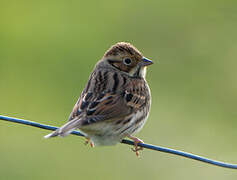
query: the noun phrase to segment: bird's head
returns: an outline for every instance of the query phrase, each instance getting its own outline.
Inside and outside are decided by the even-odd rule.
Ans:
[[[111,47],[111,48],[107,50],[102,59],[101,62],[113,67],[127,74],[132,77],[136,77],[145,78],[146,72],[146,68],[149,64],[150,65],[154,63],[150,60],[144,57],[141,52],[134,47],[134,46],[129,43],[123,42],[119,42]]]

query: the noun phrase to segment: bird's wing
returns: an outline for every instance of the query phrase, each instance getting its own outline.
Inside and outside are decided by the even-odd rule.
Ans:
[[[101,93],[90,93],[92,92],[85,93],[83,92],[77,103],[75,105],[71,114],[68,122],[60,128],[58,129],[54,132],[44,137],[47,138],[58,136],[65,136],[69,134],[75,129],[79,128],[79,127],[96,123],[107,120],[123,119],[123,117],[132,113],[132,108],[126,105],[125,99],[120,97],[124,94]]]
[[[94,94],[90,92],[83,94],[82,96],[75,105],[69,119],[69,121],[74,119],[78,119],[80,121],[84,121],[80,123],[82,124],[80,125],[87,125],[93,123],[94,123],[105,120],[110,120],[117,119],[130,114],[132,112],[132,108],[128,105],[123,97],[124,95],[123,93],[119,94],[106,93]]]
[[[123,120],[127,121],[125,117],[130,117],[138,110],[147,105],[150,97],[148,88],[143,81],[136,81],[136,83],[131,80],[123,90],[116,93],[112,91],[104,92],[93,92],[84,90],[79,99],[75,105],[71,114],[69,118],[69,122],[56,131],[46,136],[47,138],[57,136],[64,136],[69,134],[73,130],[82,126],[90,125],[96,123],[104,121],[117,121]]]
[[[148,101],[149,96],[143,91],[136,91],[133,89],[138,87],[134,86],[127,86],[131,88],[127,88],[123,92],[114,94],[109,92],[105,93],[94,93],[94,94],[90,92],[82,94],[78,101],[75,105],[68,121],[78,119],[79,121],[83,121],[81,125],[86,125],[97,122],[107,120],[113,120],[120,119],[131,114],[136,111],[145,106]]]

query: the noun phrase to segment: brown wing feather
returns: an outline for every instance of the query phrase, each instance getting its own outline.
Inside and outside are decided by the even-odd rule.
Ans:
[[[76,118],[82,121],[82,125],[86,125],[97,122],[103,120],[110,120],[120,118],[127,115],[131,113],[131,108],[128,107],[125,102],[123,98],[121,98],[121,94],[117,95],[109,93],[96,95],[96,97],[92,95],[92,96],[91,100],[85,100],[85,96],[86,97],[88,93],[86,93],[82,99],[81,97],[74,107],[70,117],[69,120],[75,119]]]
[[[149,98],[149,91],[145,81],[142,79],[136,79],[126,80],[126,83],[122,76],[114,73],[110,75],[108,74],[112,72],[99,72],[96,74],[92,74],[91,79],[75,105],[71,114],[69,118],[69,121],[74,119],[78,119],[81,123],[82,125],[86,125],[97,122],[106,120],[110,120],[112,121],[117,119],[121,119],[121,117],[125,117],[133,112],[135,112],[147,103]],[[93,85],[96,80],[98,86],[96,88],[99,86],[103,86],[106,80],[106,76],[103,74],[106,74],[110,77],[114,77],[114,80],[110,79],[111,83],[105,91],[100,92],[93,90]],[[98,82],[102,83],[98,85]]]

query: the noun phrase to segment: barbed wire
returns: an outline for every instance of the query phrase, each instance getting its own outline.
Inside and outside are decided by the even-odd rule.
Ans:
[[[221,167],[233,169],[237,169],[237,164],[232,164],[214,160],[210,159],[200,156],[185,152],[177,150],[159,146],[151,145],[152,144],[139,143],[138,146],[148,149],[149,149],[162,152],[176,155],[191,159],[199,161],[210,164]],[[0,120],[2,120],[17,123],[35,127],[47,130],[55,131],[54,130],[58,129],[58,127],[50,126],[51,125],[46,125],[31,121],[27,120],[21,119],[5,116],[0,115]],[[133,141],[123,139],[121,143],[130,145],[134,145]],[[84,136],[83,134],[78,131],[73,131],[71,134],[79,136]]]

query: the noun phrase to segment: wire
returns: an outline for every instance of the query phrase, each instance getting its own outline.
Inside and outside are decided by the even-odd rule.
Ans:
[[[210,164],[215,165],[221,167],[233,169],[237,169],[237,164],[231,164],[223,162],[210,159],[196,155],[189,153],[181,151],[168,148],[159,146],[151,145],[152,144],[139,143],[138,146],[148,149],[154,150],[162,152],[176,155],[199,161]],[[55,130],[59,128],[57,127],[51,126],[42,124],[35,122],[27,120],[10,117],[0,115],[0,120],[2,120],[17,123],[35,127],[48,130]],[[127,144],[130,145],[134,145],[133,141],[123,139],[121,143]],[[73,131],[71,134],[79,136],[84,136],[83,134],[78,131]]]

